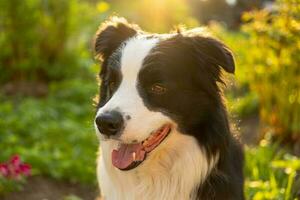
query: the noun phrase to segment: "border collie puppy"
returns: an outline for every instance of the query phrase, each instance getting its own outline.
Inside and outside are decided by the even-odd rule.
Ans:
[[[102,195],[105,200],[237,200],[243,200],[243,153],[241,147],[231,133],[227,115],[222,99],[222,93],[218,83],[223,83],[221,77],[221,70],[234,74],[235,66],[233,56],[229,49],[222,43],[197,29],[168,34],[151,34],[141,31],[138,26],[127,23],[126,19],[114,17],[101,25],[95,37],[95,47],[96,57],[103,61],[100,76],[101,81],[100,96],[97,113],[95,119],[95,127],[101,141],[97,172]]]

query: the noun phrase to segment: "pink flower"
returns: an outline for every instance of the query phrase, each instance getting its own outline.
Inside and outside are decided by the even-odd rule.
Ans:
[[[4,163],[0,163],[0,175],[1,175],[7,178],[18,179],[22,178],[22,176],[29,176],[31,173],[31,167],[29,164],[23,163],[22,162],[19,155],[15,155],[11,157],[9,161]]]
[[[18,168],[14,168],[10,169],[14,172],[12,173],[15,178],[19,177],[19,176],[21,173],[21,171],[19,167]]]
[[[29,176],[31,173],[31,166],[28,164],[24,164],[26,163],[20,165],[20,167],[21,173],[26,176]]]
[[[21,165],[21,160],[19,155],[15,155],[13,156],[12,156],[10,160],[10,164],[11,164],[15,167],[19,167],[20,163]]]
[[[8,177],[9,175],[9,169],[7,164],[1,163],[0,164],[0,174],[5,177]]]

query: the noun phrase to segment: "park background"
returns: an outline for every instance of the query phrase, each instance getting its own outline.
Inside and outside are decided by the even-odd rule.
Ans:
[[[94,199],[98,193],[95,172],[98,141],[93,128],[93,119],[95,111],[93,100],[98,93],[97,76],[101,65],[93,58],[92,39],[100,23],[112,15],[124,16],[131,22],[138,23],[145,31],[162,33],[175,29],[177,25],[189,28],[205,26],[217,37],[224,41],[234,52],[237,64],[235,76],[227,76],[226,102],[234,128],[238,131],[245,146],[245,195],[247,200],[285,200],[296,199],[300,197],[300,76],[300,0],[125,0],[8,0],[0,0],[0,199],[9,200],[21,199],[25,200],[50,199],[76,200],[85,199]]]

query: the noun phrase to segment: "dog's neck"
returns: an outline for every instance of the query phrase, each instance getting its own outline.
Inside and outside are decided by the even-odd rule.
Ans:
[[[151,154],[141,165],[134,169],[129,171],[121,171],[113,167],[111,159],[111,152],[117,146],[117,142],[113,141],[103,141],[101,144],[100,154],[98,164],[98,177],[102,194],[106,200],[154,200],[175,200],[190,199],[192,200],[196,198],[197,188],[203,183],[210,172],[217,162],[218,156],[208,159],[204,150],[200,148],[197,142],[193,137],[181,134],[175,132],[169,135],[167,139],[156,149]]]

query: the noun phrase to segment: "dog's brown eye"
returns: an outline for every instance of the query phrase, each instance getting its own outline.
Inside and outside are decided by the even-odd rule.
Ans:
[[[150,89],[151,92],[155,94],[161,94],[165,93],[167,89],[163,85],[159,84],[153,84]]]

